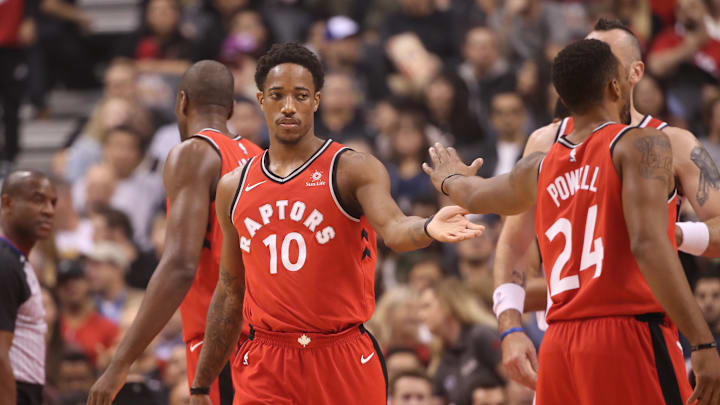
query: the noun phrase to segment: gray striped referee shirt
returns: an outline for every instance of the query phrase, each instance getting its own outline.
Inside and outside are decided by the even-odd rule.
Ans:
[[[23,254],[5,238],[0,237],[0,330],[10,331],[14,333],[10,354],[11,365],[16,381],[33,384],[43,385],[45,381],[45,354],[46,350],[45,335],[47,329],[39,282],[32,267]]]

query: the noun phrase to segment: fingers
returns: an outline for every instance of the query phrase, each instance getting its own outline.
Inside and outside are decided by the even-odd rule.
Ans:
[[[539,364],[537,356],[537,352],[533,349],[528,352],[527,355],[533,370],[536,373],[539,367]],[[536,379],[537,379],[537,375],[536,375]]]
[[[696,400],[700,399],[703,397],[703,393],[705,389],[704,385],[699,379],[692,394],[688,399],[686,403],[686,405],[690,405],[694,404]],[[698,405],[703,403],[702,402],[698,402]]]
[[[473,174],[476,174],[482,166],[484,163],[484,159],[480,158],[478,158],[474,160],[470,166],[470,167],[473,172]]]
[[[463,216],[469,213],[466,209],[456,205],[447,206],[442,208],[438,213],[441,219],[446,220],[458,215]]]
[[[423,162],[422,167],[423,170],[427,175],[432,177],[432,174],[433,170],[428,163]]]
[[[507,361],[505,366],[511,379],[525,386],[534,390],[536,388],[537,374],[532,368],[529,359],[524,356],[517,356]]]
[[[440,160],[436,148],[430,146],[429,151],[429,155],[431,159],[433,166],[433,167],[437,167],[440,163]]]
[[[468,221],[467,221],[465,225],[467,229],[480,231],[484,231],[486,229],[484,225],[476,224],[472,222]]]

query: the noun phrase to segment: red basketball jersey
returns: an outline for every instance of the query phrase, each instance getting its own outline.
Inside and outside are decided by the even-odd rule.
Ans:
[[[648,114],[643,117],[643,118],[637,126],[641,128],[650,127],[662,130],[668,126],[667,122],[662,121]],[[574,122],[571,116],[563,119],[558,129],[556,137],[556,142],[559,136],[566,136],[570,134],[574,129]]]
[[[604,316],[665,312],[655,299],[640,270],[632,253],[622,206],[622,182],[613,164],[612,149],[625,132],[633,127],[612,123],[606,123],[597,128],[582,144],[574,145],[563,136],[553,145],[541,164],[538,179],[536,230],[542,257],[545,264],[549,298],[547,322]],[[668,236],[675,247],[674,231],[676,216],[677,192],[668,201]]]
[[[222,232],[218,223],[215,211],[215,203],[214,198],[211,202],[208,220],[208,226],[194,282],[180,306],[183,329],[183,340],[187,342],[203,335],[205,330],[205,322],[211,299],[219,277],[219,268],[222,240]],[[219,131],[212,129],[203,129],[192,137],[206,140],[220,155],[222,162],[220,177],[240,166],[256,155],[260,154],[262,150],[250,141],[240,138],[231,138]]]
[[[376,235],[365,216],[354,217],[343,208],[337,188],[337,163],[340,157],[349,148],[328,139],[319,150],[305,163],[286,177],[277,176],[268,169],[268,152],[249,161],[243,170],[242,177],[232,207],[231,217],[239,236],[245,269],[246,287],[243,312],[245,320],[256,328],[270,331],[335,333],[368,321],[374,309],[374,274],[376,259]]]

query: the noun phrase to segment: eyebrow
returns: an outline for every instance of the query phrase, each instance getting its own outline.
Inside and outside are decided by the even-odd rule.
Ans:
[[[274,86],[270,88],[269,87],[268,91],[281,90],[285,89],[281,86]],[[293,89],[298,90],[309,91],[309,89],[305,87],[301,86],[297,86]]]

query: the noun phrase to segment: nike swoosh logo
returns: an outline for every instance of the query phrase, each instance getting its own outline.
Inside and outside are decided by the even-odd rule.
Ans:
[[[362,356],[361,354],[361,359],[360,359],[362,364],[365,364],[374,356],[375,352],[371,353],[366,359],[363,354]]]
[[[266,182],[267,180],[263,181],[262,181],[251,186],[246,186],[245,191],[247,192],[262,184]]]
[[[191,345],[190,347],[190,351],[193,352],[194,352],[196,348],[203,344],[203,341],[201,341]]]

